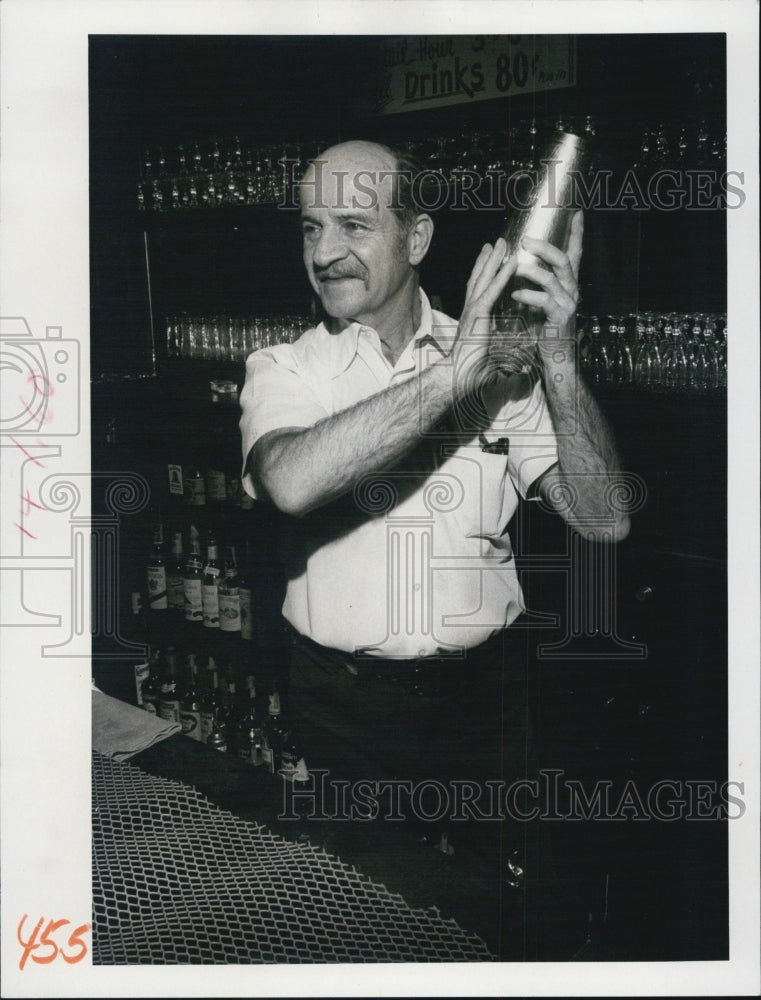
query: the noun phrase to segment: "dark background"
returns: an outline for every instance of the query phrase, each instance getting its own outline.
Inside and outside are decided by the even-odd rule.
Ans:
[[[307,312],[310,299],[294,216],[267,206],[159,213],[137,212],[137,188],[145,149],[239,135],[252,144],[312,140],[324,145],[356,135],[391,142],[500,129],[507,121],[561,114],[596,118],[599,165],[623,172],[636,162],[643,127],[706,120],[715,133],[725,130],[725,47],[723,35],[579,36],[576,87],[376,119],[361,110],[372,76],[372,39],[342,37],[92,37],[90,46],[91,324],[93,466],[101,469],[139,468],[154,485],[163,480],[167,461],[201,465],[211,453],[233,471],[239,463],[234,414],[222,414],[201,395],[209,365],[167,364],[162,356],[163,318],[176,312]],[[564,573],[537,569],[537,557],[566,552],[568,541],[562,524],[533,506],[522,506],[511,528],[530,610],[556,616],[555,625],[530,636],[531,692],[542,763],[593,781],[722,780],[726,778],[727,701],[726,696],[726,399],[604,389],[598,395],[617,437],[625,469],[641,477],[647,495],[627,541],[616,548],[615,639],[647,645],[644,659],[543,657],[536,649],[562,640],[570,621]],[[594,943],[605,950],[585,957],[636,959],[717,959],[728,957],[727,823],[699,822],[565,826],[558,851],[576,879]],[[687,312],[726,311],[726,216],[722,211],[588,213],[581,281],[585,310],[601,313],[651,309]],[[440,216],[422,283],[458,316],[467,275],[480,243],[502,232],[503,218],[499,212]],[[249,518],[267,581],[276,581],[275,527],[261,509]],[[150,522],[136,519],[122,531],[124,566],[142,572]],[[105,426],[119,426],[118,447],[104,436]],[[378,872],[392,886],[393,863]],[[159,375],[154,375],[152,318]],[[229,371],[241,382],[241,365]]]

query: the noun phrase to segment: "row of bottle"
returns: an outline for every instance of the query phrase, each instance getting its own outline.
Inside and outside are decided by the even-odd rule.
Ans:
[[[268,696],[268,712],[262,712],[253,675],[247,675],[245,689],[239,692],[232,672],[222,677],[213,658],[209,657],[207,667],[201,672],[196,652],[187,652],[184,671],[180,668],[178,650],[170,645],[163,656],[159,650],[154,650],[150,660],[135,665],[137,702],[139,706],[163,719],[181,724],[183,735],[220,751],[233,753],[253,766],[262,767],[271,773],[279,773],[288,780],[308,780],[308,775],[304,755],[290,724],[282,713],[279,693],[275,691]]]
[[[235,545],[226,545],[221,553],[214,531],[208,533],[203,556],[200,533],[195,525],[190,525],[187,533],[188,551],[185,556],[183,532],[177,529],[172,532],[171,551],[168,555],[165,550],[162,523],[153,526],[152,546],[146,564],[147,610],[158,614],[182,616],[186,621],[202,624],[206,628],[253,641],[258,627],[251,567],[251,547],[247,542],[243,570],[239,574]],[[140,592],[133,592],[133,612],[138,613],[142,602]]]
[[[309,317],[300,315],[233,316],[227,315],[205,316],[191,316],[182,314],[166,317],[166,344],[168,357],[195,358],[209,360],[245,361],[249,354],[260,349],[282,343],[292,343],[306,330],[314,324]]]
[[[191,508],[213,507],[217,508],[225,506],[229,508],[252,509],[255,501],[244,490],[239,476],[232,475],[219,468],[202,469],[196,466],[185,466],[175,463],[168,463],[167,468],[169,497]]]
[[[725,314],[688,314],[678,313],[660,314],[651,312],[625,316],[589,317],[579,319],[582,366],[588,380],[595,384],[632,385],[658,392],[712,393],[727,386],[727,330]]]

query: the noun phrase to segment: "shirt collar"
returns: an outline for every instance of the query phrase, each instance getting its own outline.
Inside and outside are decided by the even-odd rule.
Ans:
[[[372,329],[365,325],[354,322],[335,335],[330,333],[323,322],[319,327],[320,338],[324,341],[323,360],[330,378],[334,378],[346,371],[353,361],[357,353],[359,342],[360,331]],[[434,318],[429,299],[423,290],[419,289],[421,308],[421,319],[412,341],[417,349],[432,344],[443,354],[447,352],[435,335]]]

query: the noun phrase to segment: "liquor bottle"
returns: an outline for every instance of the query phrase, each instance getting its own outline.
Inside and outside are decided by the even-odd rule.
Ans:
[[[212,748],[225,753],[228,749],[228,731],[225,723],[221,720],[213,719],[212,726],[205,743]]]
[[[269,772],[274,774],[281,767],[283,746],[290,740],[290,732],[281,714],[280,696],[278,692],[273,692],[269,697],[268,716],[263,725],[264,735],[264,741],[262,749],[262,763]]]
[[[264,755],[264,738],[263,727],[259,721],[256,709],[256,692],[254,678],[250,675],[247,679],[248,696],[246,710],[237,728],[237,751],[238,757],[255,766],[259,766],[263,763]]]
[[[219,721],[223,714],[223,704],[219,684],[219,674],[213,657],[209,657],[206,675],[206,682],[201,704],[200,722],[201,728],[201,738],[202,742],[208,743],[209,737],[214,727],[215,723]]]
[[[205,478],[205,491],[207,503],[211,505],[220,505],[226,502],[227,496],[227,490],[225,474],[222,470],[213,469],[207,470]]]
[[[189,681],[180,705],[180,720],[183,734],[197,741],[202,742],[201,708],[201,694],[199,689],[198,668],[195,653],[188,653],[187,658]]]
[[[218,557],[218,545],[214,535],[210,533],[207,544],[207,557],[203,572],[202,587],[202,606],[203,610],[202,617],[204,626],[208,628],[219,628],[219,610],[218,587],[220,572]]]
[[[159,701],[161,692],[161,655],[159,649],[153,647],[149,660],[149,667],[148,674],[139,686],[138,691],[138,705],[151,714],[158,714]]]
[[[230,634],[241,634],[241,603],[239,583],[236,563],[235,550],[233,546],[228,546],[225,551],[224,576],[219,582],[218,590],[219,622],[221,631]]]
[[[286,780],[292,782],[309,781],[309,774],[301,744],[295,733],[291,730],[285,733],[282,741],[278,773]]]
[[[222,716],[226,729],[229,751],[237,753],[238,731],[242,720],[246,712],[246,707],[237,692],[237,686],[234,678],[230,673],[226,681],[226,689],[224,693]]]
[[[162,611],[168,609],[166,567],[163,554],[163,526],[158,522],[153,528],[153,540],[152,549],[146,566],[148,593],[148,608],[153,611]]]
[[[136,703],[137,707],[144,707],[143,696],[143,688],[147,685],[150,674],[150,659],[145,658],[134,664],[134,672],[136,692]]]
[[[200,469],[196,468],[187,469],[183,485],[185,502],[191,506],[206,506],[206,491],[204,478]]]
[[[181,613],[184,613],[183,554],[182,531],[173,531],[172,536],[171,558],[166,574],[167,584],[167,599],[169,608]]]
[[[190,550],[183,576],[184,608],[184,616],[187,621],[203,621],[202,585],[203,573],[200,552],[200,540],[197,529],[191,525],[189,535],[189,542]]]
[[[163,719],[175,722],[180,722],[180,707],[184,691],[177,672],[177,652],[175,647],[168,647],[166,654],[166,669],[162,681],[159,702],[158,715]]]
[[[238,584],[240,617],[240,635],[242,639],[253,640],[253,620],[251,554],[251,543],[247,540],[245,544],[245,553]]]

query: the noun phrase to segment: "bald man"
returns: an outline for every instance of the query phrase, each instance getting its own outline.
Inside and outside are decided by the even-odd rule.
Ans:
[[[241,417],[245,489],[253,496],[272,501],[287,517],[284,557],[287,584],[283,613],[294,638],[290,704],[301,720],[311,767],[325,765],[342,777],[416,783],[433,778],[449,792],[453,783],[524,779],[529,758],[522,655],[510,628],[525,610],[507,528],[520,500],[541,497],[570,524],[592,535],[604,523],[606,540],[626,536],[627,516],[607,506],[607,488],[619,471],[615,448],[602,416],[577,375],[573,329],[582,236],[582,214],[575,216],[567,254],[537,239],[524,241],[538,262],[519,266],[503,240],[484,245],[472,269],[459,322],[433,309],[420,286],[419,269],[433,239],[434,221],[415,202],[414,168],[386,146],[354,140],[328,149],[308,167],[300,188],[304,265],[327,318],[294,342],[259,351],[248,358]],[[491,314],[514,275],[530,281],[511,297],[544,313],[533,368],[515,372]],[[485,821],[475,836],[498,868],[495,885],[510,879],[504,824]]]

